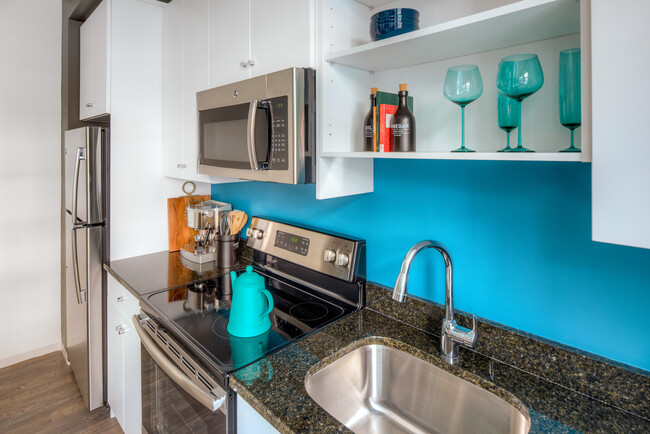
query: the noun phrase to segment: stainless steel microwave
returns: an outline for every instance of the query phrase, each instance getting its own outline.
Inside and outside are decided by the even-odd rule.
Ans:
[[[197,93],[197,101],[199,132],[199,151],[198,172],[203,174],[261,181],[291,184],[313,183],[315,179],[316,137],[315,71],[311,69],[291,68]]]

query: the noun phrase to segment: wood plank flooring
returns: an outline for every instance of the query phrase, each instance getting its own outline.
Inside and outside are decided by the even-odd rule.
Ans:
[[[89,413],[86,408],[70,367],[66,364],[61,352],[55,352],[0,369],[0,433],[123,433],[115,417],[111,418],[107,408],[101,407]]]

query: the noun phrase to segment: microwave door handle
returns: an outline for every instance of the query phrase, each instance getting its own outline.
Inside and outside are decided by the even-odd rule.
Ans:
[[[248,122],[247,129],[248,131],[247,136],[247,140],[249,159],[251,170],[255,171],[259,170],[259,165],[257,159],[256,151],[255,134],[255,128],[258,104],[258,100],[252,100],[249,105]]]
[[[269,100],[267,108],[267,117],[269,128],[268,151],[267,155],[268,155],[267,169],[272,170],[273,152],[274,125],[274,118],[272,108],[272,104]]]
[[[78,186],[79,182],[80,168],[81,160],[85,160],[85,148],[79,147],[77,150],[75,164],[73,181],[72,202],[72,207],[71,211],[72,215],[72,222],[73,226],[82,223],[86,223],[81,221],[78,217]]]

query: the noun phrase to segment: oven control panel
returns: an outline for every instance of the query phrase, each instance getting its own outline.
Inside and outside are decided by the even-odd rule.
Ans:
[[[360,241],[342,236],[325,233],[317,230],[292,225],[259,217],[253,217],[246,234],[248,238],[247,245],[252,248],[328,275],[352,282],[355,274]]]

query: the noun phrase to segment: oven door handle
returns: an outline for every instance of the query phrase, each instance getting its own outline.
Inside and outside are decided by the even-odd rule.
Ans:
[[[259,164],[257,160],[256,147],[255,132],[255,128],[258,104],[259,100],[251,100],[249,107],[248,119],[247,132],[247,140],[249,160],[251,168],[254,172],[259,170]]]
[[[133,321],[136,331],[140,339],[142,344],[153,359],[173,381],[194,398],[214,413],[222,407],[226,401],[226,394],[216,399],[213,395],[198,386],[179,369],[174,363],[170,361],[148,335],[146,331],[142,328],[138,315],[133,315]]]

